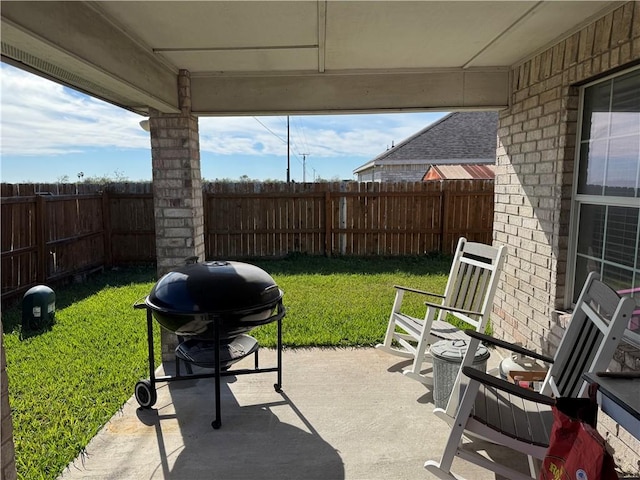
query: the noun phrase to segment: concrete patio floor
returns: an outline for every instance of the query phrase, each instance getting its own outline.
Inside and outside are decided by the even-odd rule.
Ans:
[[[275,392],[276,372],[222,377],[221,428],[215,431],[210,425],[215,415],[213,378],[157,383],[158,400],[152,409],[142,410],[133,396],[88,445],[85,453],[72,462],[59,478],[63,480],[91,479],[112,480],[135,479],[221,479],[324,479],[401,479],[408,480],[434,478],[422,467],[426,459],[439,459],[448,435],[449,427],[432,414],[433,398],[429,388],[402,375],[401,371],[408,363],[376,349],[308,349],[283,351],[283,393]],[[494,474],[457,459],[453,471],[470,480],[497,479]],[[485,444],[486,454],[527,471],[526,458]],[[275,350],[260,349],[260,367],[275,367]],[[252,356],[231,368],[253,368]],[[497,365],[500,359],[493,351],[488,367]],[[173,365],[168,364],[167,373],[172,374]]]

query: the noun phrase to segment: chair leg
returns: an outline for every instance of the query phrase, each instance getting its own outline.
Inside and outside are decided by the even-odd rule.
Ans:
[[[471,380],[466,388],[446,445],[441,458],[440,462],[432,461],[428,461],[424,464],[424,468],[438,477],[446,480],[451,479],[460,479],[461,477],[455,476],[451,471],[451,467],[454,459],[459,451],[462,441],[467,421],[472,411],[476,396],[480,386],[479,381]]]
[[[433,461],[427,461],[424,466],[425,469],[438,478],[444,480],[466,480],[465,478],[461,477],[450,472],[448,473],[441,469],[440,468],[438,463]]]
[[[421,374],[422,367],[428,355],[427,350],[430,346],[432,339],[431,333],[430,333],[434,318],[435,312],[432,308],[429,308],[425,315],[423,329],[416,348],[413,365],[410,370],[405,370],[403,373],[410,378],[417,380],[424,384],[431,385],[433,384],[433,378]]]
[[[396,325],[394,315],[400,311],[404,295],[404,291],[397,289],[391,313],[389,319],[388,325],[383,344],[378,345],[378,348],[383,348],[388,351],[391,349]]]
[[[535,458],[530,455],[528,457],[528,463],[531,476],[531,477],[535,478],[539,478],[541,465],[539,461]]]
[[[408,377],[428,385],[433,385],[433,379],[421,374],[423,364],[425,360],[425,354],[429,345],[429,335],[423,335],[423,338],[421,338],[417,345],[413,363],[411,369],[404,370],[403,374]]]
[[[395,339],[399,339],[399,335],[396,331],[396,314],[400,312],[404,294],[404,290],[397,289],[395,298],[389,318],[388,325],[383,343],[376,345],[376,348],[391,354],[405,358],[414,358],[413,352],[405,350],[402,346],[397,347],[392,344]]]

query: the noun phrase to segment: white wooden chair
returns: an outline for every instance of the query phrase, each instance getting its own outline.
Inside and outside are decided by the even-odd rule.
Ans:
[[[439,340],[467,339],[465,333],[445,320],[448,313],[467,323],[477,331],[484,333],[488,322],[498,281],[506,255],[506,246],[493,247],[482,243],[469,242],[464,238],[460,238],[458,242],[444,294],[436,294],[412,288],[395,285],[396,293],[384,341],[376,347],[397,356],[413,359],[412,367],[404,371],[404,374],[425,384],[432,384],[432,378],[422,374],[423,363],[431,360],[430,345]],[[424,318],[416,318],[401,311],[405,294],[439,298],[439,302],[425,301],[426,309]]]
[[[635,301],[629,297],[621,298],[610,288],[599,280],[597,274],[593,273],[588,277],[554,358],[550,358],[471,330],[466,331],[472,337],[446,409],[435,409],[434,413],[448,422],[452,430],[440,461],[426,461],[425,468],[439,478],[450,480],[462,478],[451,472],[453,458],[458,457],[513,480],[532,479],[538,476],[536,459],[542,460],[546,452],[553,420],[551,409],[556,397],[583,397],[587,395],[588,384],[582,377],[583,373],[606,370],[621,339],[628,321],[635,307]],[[493,344],[530,357],[552,364],[539,393],[518,386],[470,367],[480,341]],[[507,466],[493,461],[473,449],[473,442],[463,442],[463,436],[481,439],[529,456],[530,477]]]

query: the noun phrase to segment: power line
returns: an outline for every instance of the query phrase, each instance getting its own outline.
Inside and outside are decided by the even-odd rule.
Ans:
[[[306,151],[310,151],[310,150],[306,136],[305,131],[300,122],[297,118],[298,122],[294,122],[294,127],[299,138],[300,136],[302,143],[302,148],[299,148],[299,150]]]
[[[297,145],[296,141],[294,139],[290,134],[289,136],[290,120],[292,124],[293,122],[294,117],[287,116],[286,118],[286,122],[288,134],[288,141],[289,149],[291,150],[297,155],[296,151],[300,151],[301,150]],[[293,125],[295,129],[295,124],[293,124]]]
[[[274,132],[257,118],[257,117],[253,116],[255,117],[251,117],[255,120],[263,127],[273,135],[280,140],[286,145],[287,145],[287,141]]]
[[[251,117],[255,120],[263,127],[282,142],[284,143],[282,144],[288,145],[288,141],[284,139],[274,132],[257,118],[258,117]],[[302,166],[302,161],[300,160],[299,155],[294,150],[294,155],[296,155],[298,161]]]
[[[290,180],[290,161],[291,141],[289,135],[289,116],[286,117],[287,127],[287,140],[284,139],[268,127],[256,117],[251,117],[270,133],[277,138],[287,146],[287,170],[286,174],[288,183]],[[306,157],[310,155],[309,153],[299,154],[294,151],[295,157],[302,166],[303,168],[303,182],[307,181],[306,180]],[[301,160],[299,155],[303,155],[303,159]]]
[[[306,136],[301,128],[300,124],[297,118],[291,115],[291,125],[293,128],[293,133],[297,134],[292,136],[290,140],[290,145],[294,152],[306,152],[311,151],[306,140]],[[301,153],[296,153],[296,155],[304,155]],[[311,154],[306,153],[307,156]]]
[[[299,152],[310,152],[310,150],[304,130],[298,118],[293,117],[291,118],[294,130],[297,134],[296,136],[296,140],[292,141],[292,144],[295,145],[295,149]],[[303,182],[306,182],[307,157],[310,156],[310,153],[298,153],[298,155],[302,155]],[[315,180],[315,173],[314,178]]]

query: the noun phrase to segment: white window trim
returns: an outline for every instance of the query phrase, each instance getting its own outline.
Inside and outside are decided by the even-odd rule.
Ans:
[[[615,201],[610,197],[595,195],[578,194],[579,173],[584,107],[584,95],[587,88],[620,76],[626,75],[640,69],[640,65],[609,75],[579,87],[579,105],[577,118],[576,141],[575,145],[573,177],[570,214],[570,225],[568,245],[564,303],[566,309],[574,307],[572,294],[575,284],[575,268],[577,257],[577,239],[579,211],[580,204],[584,203],[597,204],[608,206],[618,206],[639,207],[640,198],[624,197],[615,197]],[[640,335],[625,330],[624,340],[640,349]]]

